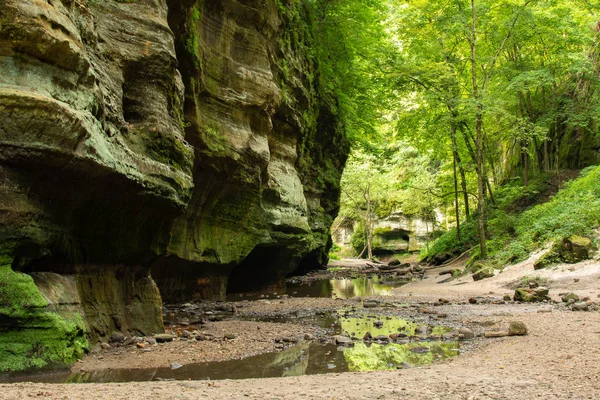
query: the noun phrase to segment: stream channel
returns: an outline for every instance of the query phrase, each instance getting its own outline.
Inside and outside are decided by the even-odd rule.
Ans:
[[[1,382],[94,383],[173,380],[207,380],[263,378],[347,372],[401,369],[424,365],[459,355],[459,344],[454,337],[443,335],[453,330],[449,327],[423,325],[393,316],[382,315],[366,310],[350,313],[347,309],[308,315],[303,317],[285,316],[257,319],[266,322],[291,323],[307,323],[326,330],[329,335],[343,335],[354,338],[354,343],[346,347],[330,343],[304,342],[275,353],[267,353],[236,360],[175,365],[170,368],[128,369],[117,369],[76,373],[67,372],[29,375],[11,375],[0,377]],[[333,297],[348,298],[358,296],[385,295],[393,288],[393,284],[383,284],[374,279],[363,278],[351,280],[317,281],[309,285],[289,285],[287,291],[290,296]],[[365,341],[361,340],[368,332],[373,338]]]

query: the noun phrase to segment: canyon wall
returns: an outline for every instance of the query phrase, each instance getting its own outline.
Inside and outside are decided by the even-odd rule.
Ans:
[[[0,13],[0,371],[34,368],[72,362],[86,349],[86,336],[93,344],[116,331],[144,335],[162,331],[161,299],[171,302],[204,298],[223,299],[227,291],[246,290],[280,281],[284,276],[324,266],[330,244],[329,228],[338,210],[339,179],[349,150],[335,102],[320,95],[318,62],[311,56],[311,19],[299,0],[197,0],[1,0]]]

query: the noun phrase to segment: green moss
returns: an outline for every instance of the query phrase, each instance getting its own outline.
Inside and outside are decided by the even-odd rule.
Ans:
[[[71,365],[87,351],[88,345],[84,323],[80,315],[75,314],[62,317],[56,313],[48,311],[48,303],[39,291],[30,276],[12,270],[7,264],[0,266],[0,372],[25,370],[46,367]]]
[[[199,50],[199,46],[197,30],[196,26],[200,18],[200,13],[197,7],[198,6],[194,6],[190,17],[189,26],[189,31],[187,36],[185,39],[184,47],[188,54],[192,56],[194,61],[194,65],[197,70],[200,70],[201,66]]]

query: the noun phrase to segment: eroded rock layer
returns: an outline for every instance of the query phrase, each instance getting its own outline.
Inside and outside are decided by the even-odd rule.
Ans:
[[[225,297],[226,292],[273,284],[288,274],[317,267],[326,263],[330,224],[337,211],[340,176],[348,149],[333,103],[323,100],[318,91],[318,67],[307,50],[311,45],[310,22],[299,1],[255,0],[196,1],[192,0],[2,0],[0,10],[0,260],[6,280],[0,282],[0,337],[14,333],[27,313],[29,341],[22,346],[20,355],[41,348],[39,362],[34,365],[0,364],[0,370],[42,366],[44,361],[57,362],[44,335],[52,324],[64,334],[66,346],[76,349],[67,361],[74,359],[83,348],[78,332],[86,331],[93,342],[107,337],[114,329],[137,335],[162,331],[161,296],[167,301]],[[0,360],[12,349],[0,339]],[[75,316],[83,315],[83,326]]]

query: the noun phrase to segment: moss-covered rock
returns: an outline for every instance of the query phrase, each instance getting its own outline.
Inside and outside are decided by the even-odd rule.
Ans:
[[[544,287],[539,287],[534,289],[524,288],[519,288],[515,290],[514,301],[531,302],[540,302],[551,299],[548,297],[549,289]]]
[[[77,359],[82,357],[88,346],[85,326],[83,320],[79,314],[66,315],[62,316],[52,311],[50,305],[37,288],[32,278],[25,274],[14,272],[9,265],[1,265],[0,270],[0,372],[13,371],[19,371],[47,367],[64,367],[73,364]]]
[[[588,259],[593,246],[591,240],[588,238],[575,235],[568,237],[554,243],[549,251],[540,258],[534,265],[534,269],[541,269],[561,262],[568,263],[576,263]]]
[[[474,281],[477,281],[492,277],[494,276],[494,269],[490,267],[485,267],[487,268],[480,269],[472,275]]]

